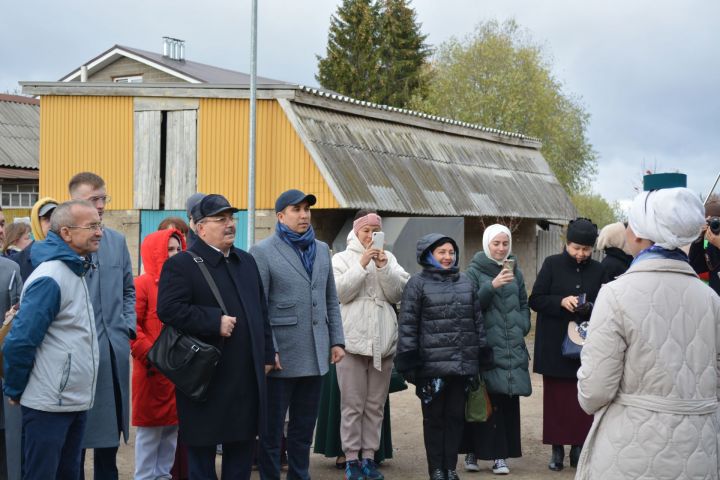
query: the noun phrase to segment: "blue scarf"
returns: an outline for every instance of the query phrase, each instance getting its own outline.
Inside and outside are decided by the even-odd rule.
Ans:
[[[316,251],[315,234],[312,226],[302,235],[289,229],[287,226],[277,221],[276,228],[277,235],[297,253],[303,265],[309,276],[312,276],[313,267],[316,256]]]
[[[670,250],[656,245],[654,245],[643,250],[636,256],[631,265],[644,260],[662,258],[683,261],[689,263],[689,259],[686,253],[680,249],[674,249]]]

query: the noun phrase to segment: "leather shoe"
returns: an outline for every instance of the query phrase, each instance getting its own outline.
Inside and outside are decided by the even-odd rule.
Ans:
[[[571,467],[577,467],[582,447],[583,446],[577,445],[573,445],[570,450],[569,456],[570,462]]]
[[[555,471],[561,471],[564,467],[563,463],[564,457],[564,447],[561,445],[552,445],[552,454],[550,462],[548,466],[549,469]]]
[[[446,480],[446,478],[444,470],[440,469],[433,469],[430,473],[430,480]]]
[[[449,469],[447,472],[446,480],[460,480],[459,475],[458,477],[457,471],[453,469]]]

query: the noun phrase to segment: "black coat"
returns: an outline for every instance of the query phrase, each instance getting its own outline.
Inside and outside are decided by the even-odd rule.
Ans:
[[[561,345],[566,335],[568,322],[580,320],[577,315],[568,311],[561,306],[562,299],[568,296],[585,293],[588,302],[594,302],[602,285],[608,281],[607,273],[599,262],[590,259],[580,264],[565,251],[563,253],[551,256],[546,258],[536,279],[529,301],[529,306],[538,313],[537,318],[534,353],[534,372],[554,377],[575,378],[580,365],[580,360],[567,358],[561,355]]]
[[[32,243],[12,257],[11,260],[15,261],[20,267],[21,275],[24,282],[35,269],[31,262],[31,250],[34,244],[35,246],[35,240]]]
[[[614,247],[608,247],[604,250],[606,255],[601,263],[608,275],[609,281],[615,280],[619,276],[625,273],[630,266],[633,260],[632,256],[625,253],[622,249]]]
[[[198,238],[190,250],[202,258],[216,284],[230,315],[238,319],[231,336],[221,341],[220,330],[221,310],[198,266],[189,254],[181,253],[167,260],[163,267],[159,283],[157,312],[161,321],[174,326],[222,349],[222,357],[215,370],[206,401],[195,402],[176,390],[180,438],[189,446],[210,446],[226,442],[253,440],[260,431],[260,426],[265,425],[266,391],[264,365],[274,364],[274,351],[263,290],[255,260],[246,252],[233,248],[227,258]]]
[[[412,381],[422,378],[477,375],[480,368],[487,369],[492,365],[492,350],[487,346],[480,303],[471,280],[456,267],[445,269],[435,267],[425,262],[424,257],[434,243],[444,237],[438,234],[424,236],[418,243],[417,257],[424,270],[410,278],[403,291],[398,322],[398,343],[395,363],[398,371],[402,372]]]
[[[702,241],[693,242],[690,247],[689,256],[690,263],[697,274],[709,273],[709,286],[720,296],[720,250],[710,243],[706,249],[704,246],[704,241]]]

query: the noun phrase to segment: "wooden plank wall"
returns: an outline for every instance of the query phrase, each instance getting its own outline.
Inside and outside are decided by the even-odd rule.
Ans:
[[[160,181],[161,127],[162,116],[160,111],[143,111],[134,113],[134,209],[158,209],[160,205],[159,185]]]
[[[184,209],[186,199],[197,191],[197,110],[191,110],[167,111],[167,129],[165,185],[164,191],[165,195],[164,202],[166,209]]]

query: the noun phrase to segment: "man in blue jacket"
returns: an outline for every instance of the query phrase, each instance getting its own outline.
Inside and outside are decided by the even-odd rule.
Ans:
[[[25,283],[19,309],[3,347],[5,376],[3,390],[12,404],[21,404],[23,425],[24,479],[79,478],[81,470],[81,442],[89,409],[93,406],[99,361],[99,353],[92,305],[84,275],[90,265],[84,258],[99,248],[103,232],[97,211],[88,202],[70,201],[57,207],[51,220],[51,230],[45,242],[38,243],[33,252],[33,260],[38,266]]]
[[[275,209],[278,221],[275,234],[251,248],[250,253],[255,257],[263,284],[276,354],[275,365],[267,380],[268,422],[267,433],[261,437],[262,443],[259,455],[259,469],[262,480],[280,480],[280,451],[282,430],[288,408],[290,413],[287,437],[288,477],[294,480],[309,480],[309,452],[318,411],[322,377],[329,370],[329,362],[337,363],[344,357],[344,338],[339,306],[328,245],[316,240],[310,220],[310,207],[316,203],[316,197],[297,190],[288,190],[276,199]]]
[[[121,233],[106,227],[103,231],[102,241],[98,250],[88,256],[94,268],[88,272],[87,283],[94,311],[100,356],[95,404],[88,414],[87,426],[82,449],[94,448],[93,472],[95,480],[118,480],[116,458],[121,433],[127,443],[129,436],[129,389],[130,353],[129,340],[135,337],[136,326],[135,293],[131,262],[125,239]],[[69,182],[69,192],[72,200],[85,200],[94,205],[101,221],[110,199],[103,179],[92,172],[83,172],[75,175]]]

